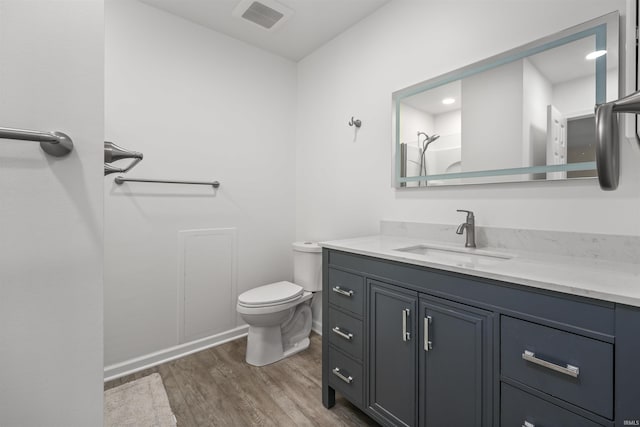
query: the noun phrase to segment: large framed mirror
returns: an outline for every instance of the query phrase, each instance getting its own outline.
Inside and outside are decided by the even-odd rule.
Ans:
[[[596,132],[594,106],[618,98],[620,77],[619,44],[619,13],[614,12],[512,50],[393,93],[394,165],[394,183],[397,188],[531,181],[550,181],[597,177],[595,140]]]

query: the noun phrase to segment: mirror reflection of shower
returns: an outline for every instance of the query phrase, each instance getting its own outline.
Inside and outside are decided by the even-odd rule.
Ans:
[[[419,175],[423,176],[427,176],[427,171],[426,152],[429,145],[440,137],[440,135],[436,134],[429,136],[425,132],[419,131],[417,133],[417,137],[419,153]],[[420,140],[421,136],[425,138],[424,139],[421,144]],[[418,182],[418,186],[420,186],[422,182]],[[426,180],[425,183],[426,186]]]

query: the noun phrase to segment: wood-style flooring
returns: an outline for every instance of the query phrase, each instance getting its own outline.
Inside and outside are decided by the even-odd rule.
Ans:
[[[321,403],[321,337],[312,332],[310,346],[307,350],[273,364],[259,368],[248,365],[245,361],[246,337],[132,374],[106,383],[105,390],[156,372],[162,377],[171,406],[180,427],[233,426],[377,426],[374,421],[339,395],[336,396],[336,405],[328,410]]]

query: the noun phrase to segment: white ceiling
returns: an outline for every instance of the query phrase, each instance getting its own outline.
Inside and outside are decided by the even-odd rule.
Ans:
[[[589,76],[595,77],[595,61],[585,59],[586,54],[595,51],[595,37],[591,36],[527,57],[527,58],[545,78],[551,85],[555,85]],[[461,92],[460,80],[422,92],[402,100],[406,104],[432,115],[436,115],[460,108]],[[618,54],[617,49],[609,49],[607,53],[607,66],[609,71],[616,70],[618,62]],[[443,105],[441,100],[448,97],[456,98],[456,103],[449,105]]]
[[[528,57],[531,62],[549,82],[553,85],[589,76],[595,76],[595,60],[586,60],[585,56],[595,50],[595,37],[591,36],[560,46],[556,48],[544,51],[536,55]],[[607,62],[609,69],[617,68],[617,52],[610,50],[607,54]]]
[[[297,62],[298,61],[379,8],[392,0],[278,0],[278,2],[294,11],[293,15],[279,28],[272,32],[264,29],[251,22],[232,16],[232,11],[242,0],[139,0],[145,3],[209,28]]]
[[[461,109],[461,95],[462,91],[461,84],[461,80],[457,80],[452,82],[417,94],[402,100],[402,102],[412,107],[425,112],[431,115],[437,115],[460,109]],[[456,101],[452,104],[443,105],[442,100],[446,98],[452,98]]]

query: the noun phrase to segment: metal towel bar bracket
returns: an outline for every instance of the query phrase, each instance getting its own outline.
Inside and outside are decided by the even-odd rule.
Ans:
[[[220,188],[220,183],[217,181],[208,182],[202,181],[189,181],[167,180],[156,180],[152,179],[132,178],[126,178],[121,176],[117,176],[114,180],[116,184],[121,185],[126,182],[135,182],[158,183],[181,184],[203,185],[207,185],[211,186],[215,189]]]
[[[138,164],[143,158],[143,154],[135,151],[129,150],[119,146],[113,142],[105,141],[104,144],[104,176],[114,173],[126,173]],[[116,161],[123,159],[134,159],[126,168],[118,168],[110,163]]]
[[[132,169],[134,167],[141,161],[142,161],[142,158],[136,158],[125,168],[119,168],[109,163],[104,163],[104,176],[114,173],[125,173]]]
[[[61,132],[46,132],[18,129],[0,127],[0,139],[8,139],[28,141],[39,142],[41,147],[44,152],[54,157],[62,157],[68,155],[73,149],[73,142],[69,136]]]

